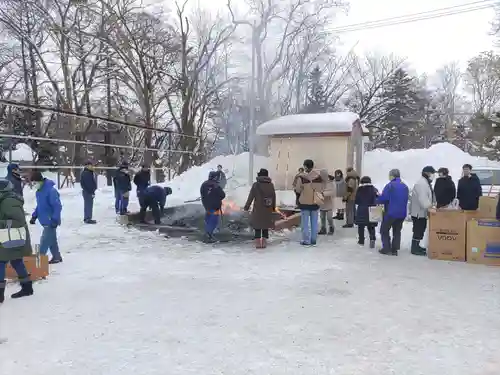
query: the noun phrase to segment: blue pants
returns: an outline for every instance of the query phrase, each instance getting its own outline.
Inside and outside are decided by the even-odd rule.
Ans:
[[[58,244],[57,235],[57,229],[50,226],[44,226],[42,234],[40,240],[40,255],[46,255],[50,249],[53,258],[58,259],[62,259],[60,252]]]
[[[10,263],[16,272],[20,280],[25,279],[29,276],[23,261],[22,259],[17,259],[15,260],[11,260]],[[0,283],[4,282],[5,281],[6,267],[8,262],[0,262]]]
[[[216,214],[212,212],[206,212],[205,217],[205,230],[207,234],[212,235],[217,227],[218,227],[220,215]]]
[[[128,211],[129,197],[124,195],[128,193],[121,193],[119,194],[118,203],[118,213],[121,215],[126,215]]]
[[[318,216],[319,210],[311,210],[301,209],[301,225],[302,239],[302,243],[309,244],[316,243],[317,239],[318,229]]]
[[[84,191],[82,191],[82,194],[84,202],[84,220],[91,220],[93,216],[93,211],[94,195]]]
[[[115,210],[116,214],[119,214],[120,208],[120,195],[118,190],[115,186],[114,188],[115,206]]]

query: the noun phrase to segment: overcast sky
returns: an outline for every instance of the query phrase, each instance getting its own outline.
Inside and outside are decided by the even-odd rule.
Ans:
[[[489,35],[491,22],[494,17],[494,12],[491,8],[473,12],[411,23],[406,24],[342,34],[343,49],[349,50],[356,44],[355,50],[360,52],[377,51],[396,54],[407,57],[412,66],[420,73],[426,72],[431,73],[446,63],[454,60],[460,61],[464,67],[467,60],[480,52],[493,49],[493,37]],[[431,10],[469,3],[474,0],[378,0],[351,0],[349,14],[338,20],[333,27],[336,27]]]

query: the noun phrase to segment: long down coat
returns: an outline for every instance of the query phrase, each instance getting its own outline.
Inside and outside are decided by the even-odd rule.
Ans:
[[[244,207],[244,211],[248,211],[253,201],[253,206],[250,219],[250,224],[253,229],[269,229],[274,226],[276,202],[276,196],[274,186],[270,177],[259,176],[252,186],[246,203]]]
[[[0,263],[23,258],[32,254],[32,250],[30,236],[23,207],[24,201],[22,197],[14,192],[12,184],[6,180],[0,180]],[[14,246],[8,247],[8,239],[24,242],[19,246]],[[18,234],[21,234],[22,239],[18,238]]]

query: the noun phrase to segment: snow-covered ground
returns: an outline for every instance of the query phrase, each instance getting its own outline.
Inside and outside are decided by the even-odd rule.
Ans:
[[[19,300],[7,300],[0,308],[0,343],[0,374],[29,373],[40,375],[132,375],[293,374],[378,375],[382,374],[427,375],[496,375],[500,366],[500,326],[497,321],[500,314],[500,274],[498,269],[467,264],[435,261],[411,256],[407,251],[408,229],[400,257],[384,257],[372,250],[356,245],[355,229],[338,229],[334,237],[322,238],[316,248],[303,248],[296,244],[296,233],[290,235],[290,240],[257,252],[250,244],[235,246],[209,246],[125,228],[116,223],[111,189],[103,188],[97,193],[96,216],[99,226],[81,226],[82,203],[79,190],[65,189],[61,191],[64,208],[60,240],[65,263],[52,267],[49,279],[35,285],[35,296]],[[196,198],[199,183],[220,161],[227,168],[234,197],[243,197],[247,172],[241,168],[244,156],[221,157],[172,181],[174,192],[170,205]],[[439,149],[413,157],[417,150],[406,155],[410,161],[388,154],[373,169],[373,178],[382,180],[388,172],[380,169],[400,168],[412,180],[411,170],[429,164],[439,167],[435,154]],[[33,192],[26,191],[26,209],[33,208]],[[33,226],[34,242],[39,238],[39,227]],[[366,158],[365,174],[369,174],[368,166],[372,159]],[[17,286],[8,286],[9,295]],[[455,156],[457,165],[464,161]]]

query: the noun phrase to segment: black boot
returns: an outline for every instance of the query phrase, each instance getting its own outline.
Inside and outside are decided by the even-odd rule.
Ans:
[[[29,280],[29,275],[26,280],[22,280],[20,281],[21,289],[20,291],[11,295],[11,298],[16,299],[24,297],[33,295],[33,285],[31,280]]]
[[[390,249],[383,248],[379,250],[379,253],[383,255],[397,256],[398,254],[398,252],[394,250]]]
[[[334,226],[330,226],[329,229],[328,235],[329,233],[329,235],[333,235],[335,230]]]
[[[4,302],[5,296],[5,288],[6,284],[5,283],[5,279],[4,281],[0,281],[0,304]]]
[[[365,243],[365,239],[363,238],[359,238],[357,243],[358,245],[362,245],[362,247]]]
[[[370,240],[369,248],[371,249],[375,248],[375,242],[377,241],[373,240]]]
[[[344,220],[344,212],[343,210],[339,210],[337,214],[337,215],[336,219],[339,220]]]
[[[419,243],[420,243],[420,240],[417,240],[413,239],[412,242],[411,250],[411,254],[419,256],[427,256],[426,249],[421,247]]]
[[[49,262],[49,264],[55,264],[62,263],[63,261],[62,257],[60,258],[55,258],[53,257]]]
[[[326,235],[327,233],[326,228],[324,227],[322,227],[318,233],[318,235]]]
[[[92,219],[87,219],[83,221],[85,222],[83,223],[88,224],[97,224],[97,221]]]
[[[355,226],[352,224],[346,224],[341,227],[345,228],[352,228]]]

